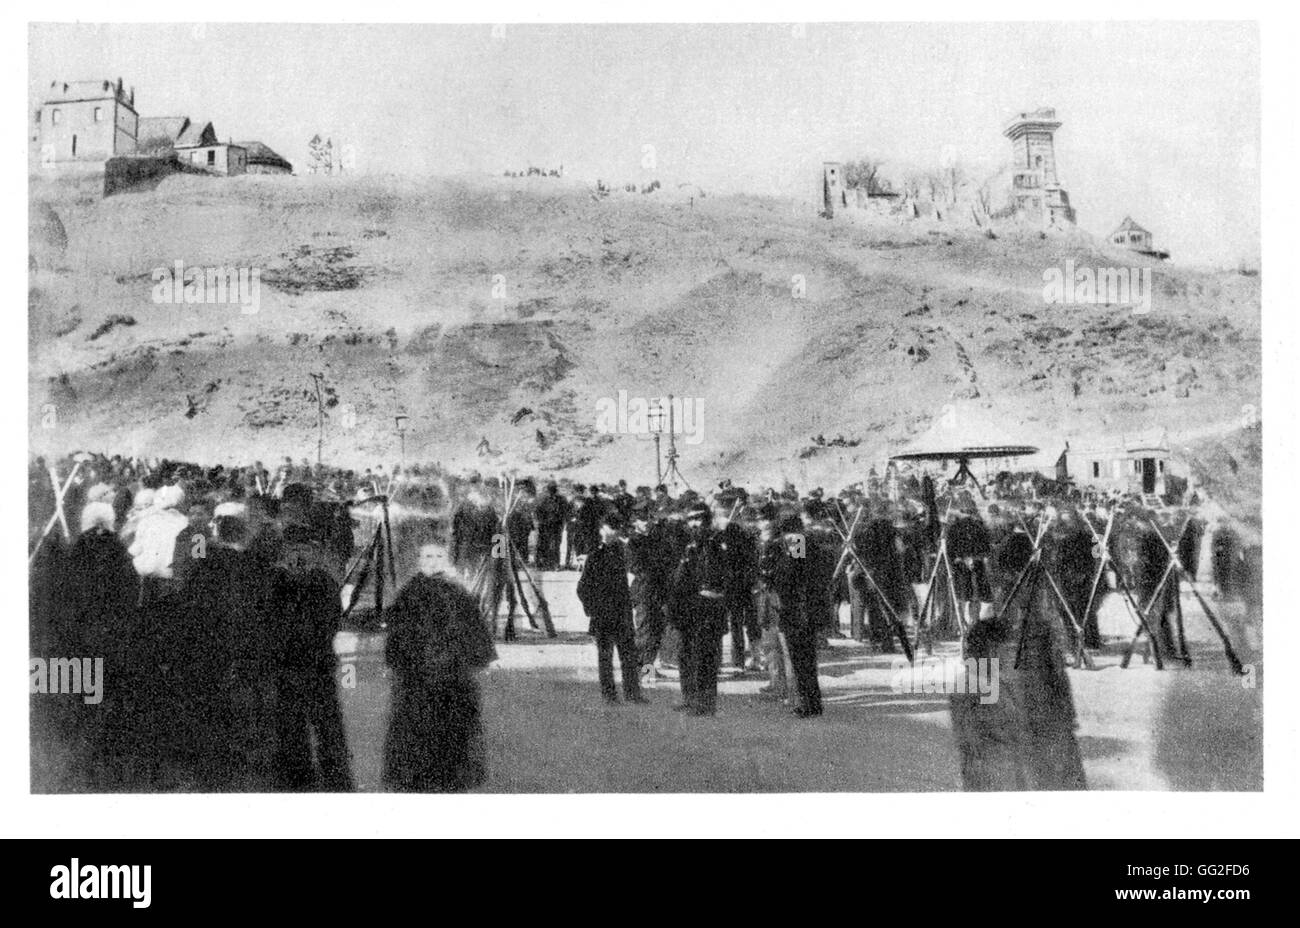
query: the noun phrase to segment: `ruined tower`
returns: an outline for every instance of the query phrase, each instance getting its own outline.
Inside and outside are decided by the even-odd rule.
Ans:
[[[847,199],[844,189],[842,164],[838,162],[825,162],[823,166],[823,212],[827,218],[833,218],[837,208],[847,208]]]
[[[1010,121],[1003,134],[1011,140],[1013,161],[1012,197],[1016,210],[1047,225],[1074,224],[1075,215],[1066,192],[1059,183],[1054,146],[1054,133],[1063,124],[1056,118],[1055,109],[1045,108],[1019,114]]]

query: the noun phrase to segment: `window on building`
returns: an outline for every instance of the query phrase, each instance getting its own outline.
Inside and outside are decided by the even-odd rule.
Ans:
[[[52,125],[59,125],[61,122],[61,110],[56,108],[51,111],[51,121]]]
[[[1165,471],[1165,463],[1163,460],[1159,460],[1157,466],[1158,466],[1158,470],[1162,475]]]
[[[1093,461],[1092,464],[1092,474],[1093,478],[1100,478],[1101,474],[1101,466],[1099,461]]]
[[[103,107],[95,107],[93,113],[93,117],[95,122],[102,122],[103,118]]]
[[[215,150],[209,150],[207,153],[207,164],[210,166],[215,166],[216,156]]]
[[[76,157],[77,151],[77,137],[74,133],[71,140],[71,154]]]

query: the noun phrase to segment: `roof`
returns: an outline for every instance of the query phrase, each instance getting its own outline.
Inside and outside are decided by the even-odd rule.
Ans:
[[[1030,129],[1039,129],[1054,130],[1062,125],[1061,121],[1057,119],[1054,108],[1045,107],[1031,111],[1019,113],[1008,122],[1004,128],[1003,134],[1014,140]]]
[[[144,146],[146,142],[162,142],[175,147],[178,139],[190,123],[189,117],[179,116],[173,117],[141,117],[138,122],[137,139],[139,145]]]
[[[915,460],[927,459],[990,458],[1017,457],[1036,453],[1039,446],[1051,443],[1039,440],[1045,436],[1007,416],[1004,411],[966,401],[947,405],[926,431],[894,457]]]
[[[115,99],[118,93],[118,84],[111,80],[81,80],[77,81],[51,81],[44,103],[99,99]]]
[[[215,145],[218,141],[213,126],[211,122],[200,123],[191,121],[184,129],[175,143],[176,147],[194,147]]]
[[[1040,449],[1034,446],[1020,445],[997,445],[993,446],[968,446],[952,450],[906,452],[892,456],[889,460],[911,460],[915,461],[926,460],[956,460],[961,459],[974,460],[1013,458],[1033,455],[1038,453]]]
[[[249,164],[262,164],[283,167],[292,171],[292,165],[286,160],[260,141],[241,141],[234,144],[247,150],[247,160]]]
[[[1112,235],[1121,232],[1125,232],[1136,231],[1150,235],[1150,231],[1137,224],[1130,216],[1126,216],[1119,226],[1112,233]]]
[[[1076,445],[1070,445],[1069,454],[1086,457],[1131,455],[1142,452],[1156,452],[1166,455],[1170,453],[1168,433],[1166,429],[1157,427],[1133,434],[1124,433]]]

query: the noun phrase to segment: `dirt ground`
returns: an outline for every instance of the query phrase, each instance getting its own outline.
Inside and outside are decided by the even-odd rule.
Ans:
[[[821,653],[819,674],[827,709],[820,719],[802,720],[757,693],[765,681],[757,676],[727,674],[720,684],[719,715],[694,719],[671,711],[679,696],[676,682],[663,680],[648,687],[649,706],[606,706],[599,697],[595,650],[565,592],[574,575],[554,574],[545,583],[561,636],[551,641],[525,628],[519,643],[498,645],[500,659],[482,678],[490,778],[483,791],[512,793],[837,792],[951,791],[962,789],[946,695],[897,692],[895,656],[871,653],[866,645],[839,639]],[[1193,667],[1167,664],[1163,673],[1137,656],[1127,670],[1118,666],[1127,635],[1123,610],[1113,598],[1104,605],[1101,624],[1109,645],[1096,660],[1097,670],[1070,670],[1089,789],[1106,790],[1262,790],[1262,679],[1253,637],[1228,623],[1243,660],[1253,668],[1247,678],[1232,676],[1217,640],[1189,595],[1184,600]],[[359,789],[377,790],[390,682],[382,660],[381,634],[341,640],[339,649],[355,663],[356,687],[341,691]],[[937,657],[957,657],[956,642],[936,647]]]

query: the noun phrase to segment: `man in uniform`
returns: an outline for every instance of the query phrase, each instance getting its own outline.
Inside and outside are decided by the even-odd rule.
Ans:
[[[744,490],[733,489],[718,495],[714,502],[721,519],[721,542],[727,557],[727,579],[725,600],[731,639],[731,664],[740,671],[746,669],[746,640],[748,637],[750,656],[748,669],[757,669],[761,633],[758,626],[754,597],[758,557],[757,546],[754,538],[738,518],[747,499]]]
[[[632,510],[632,527],[627,540],[627,568],[632,577],[630,592],[634,614],[639,661],[644,674],[652,670],[664,637],[666,622],[665,607],[673,563],[673,554],[661,523],[651,521],[649,499],[637,503]]]
[[[782,524],[782,534],[788,556],[786,569],[776,586],[780,601],[779,626],[789,658],[788,669],[793,677],[792,684],[795,692],[794,709],[796,715],[803,718],[822,715],[821,695],[817,673],[817,648],[822,632],[818,627],[816,618],[809,610],[809,592],[815,573],[809,569],[806,531],[803,522],[792,516]]]
[[[794,570],[785,538],[778,532],[778,509],[772,502],[768,502],[759,510],[759,558],[757,572],[756,608],[762,631],[763,654],[769,677],[769,684],[759,691],[762,695],[788,702],[794,697],[794,681],[787,648],[781,630],[782,609],[799,607],[797,596],[788,602],[782,599],[783,591],[789,597],[792,588],[796,588],[792,574]]]
[[[681,677],[682,703],[674,708],[699,716],[716,715],[717,679],[721,655],[721,642],[726,626],[726,555],[717,531],[711,526],[709,506],[697,502],[687,513],[688,540],[673,577],[668,619],[679,630],[681,637]]]

